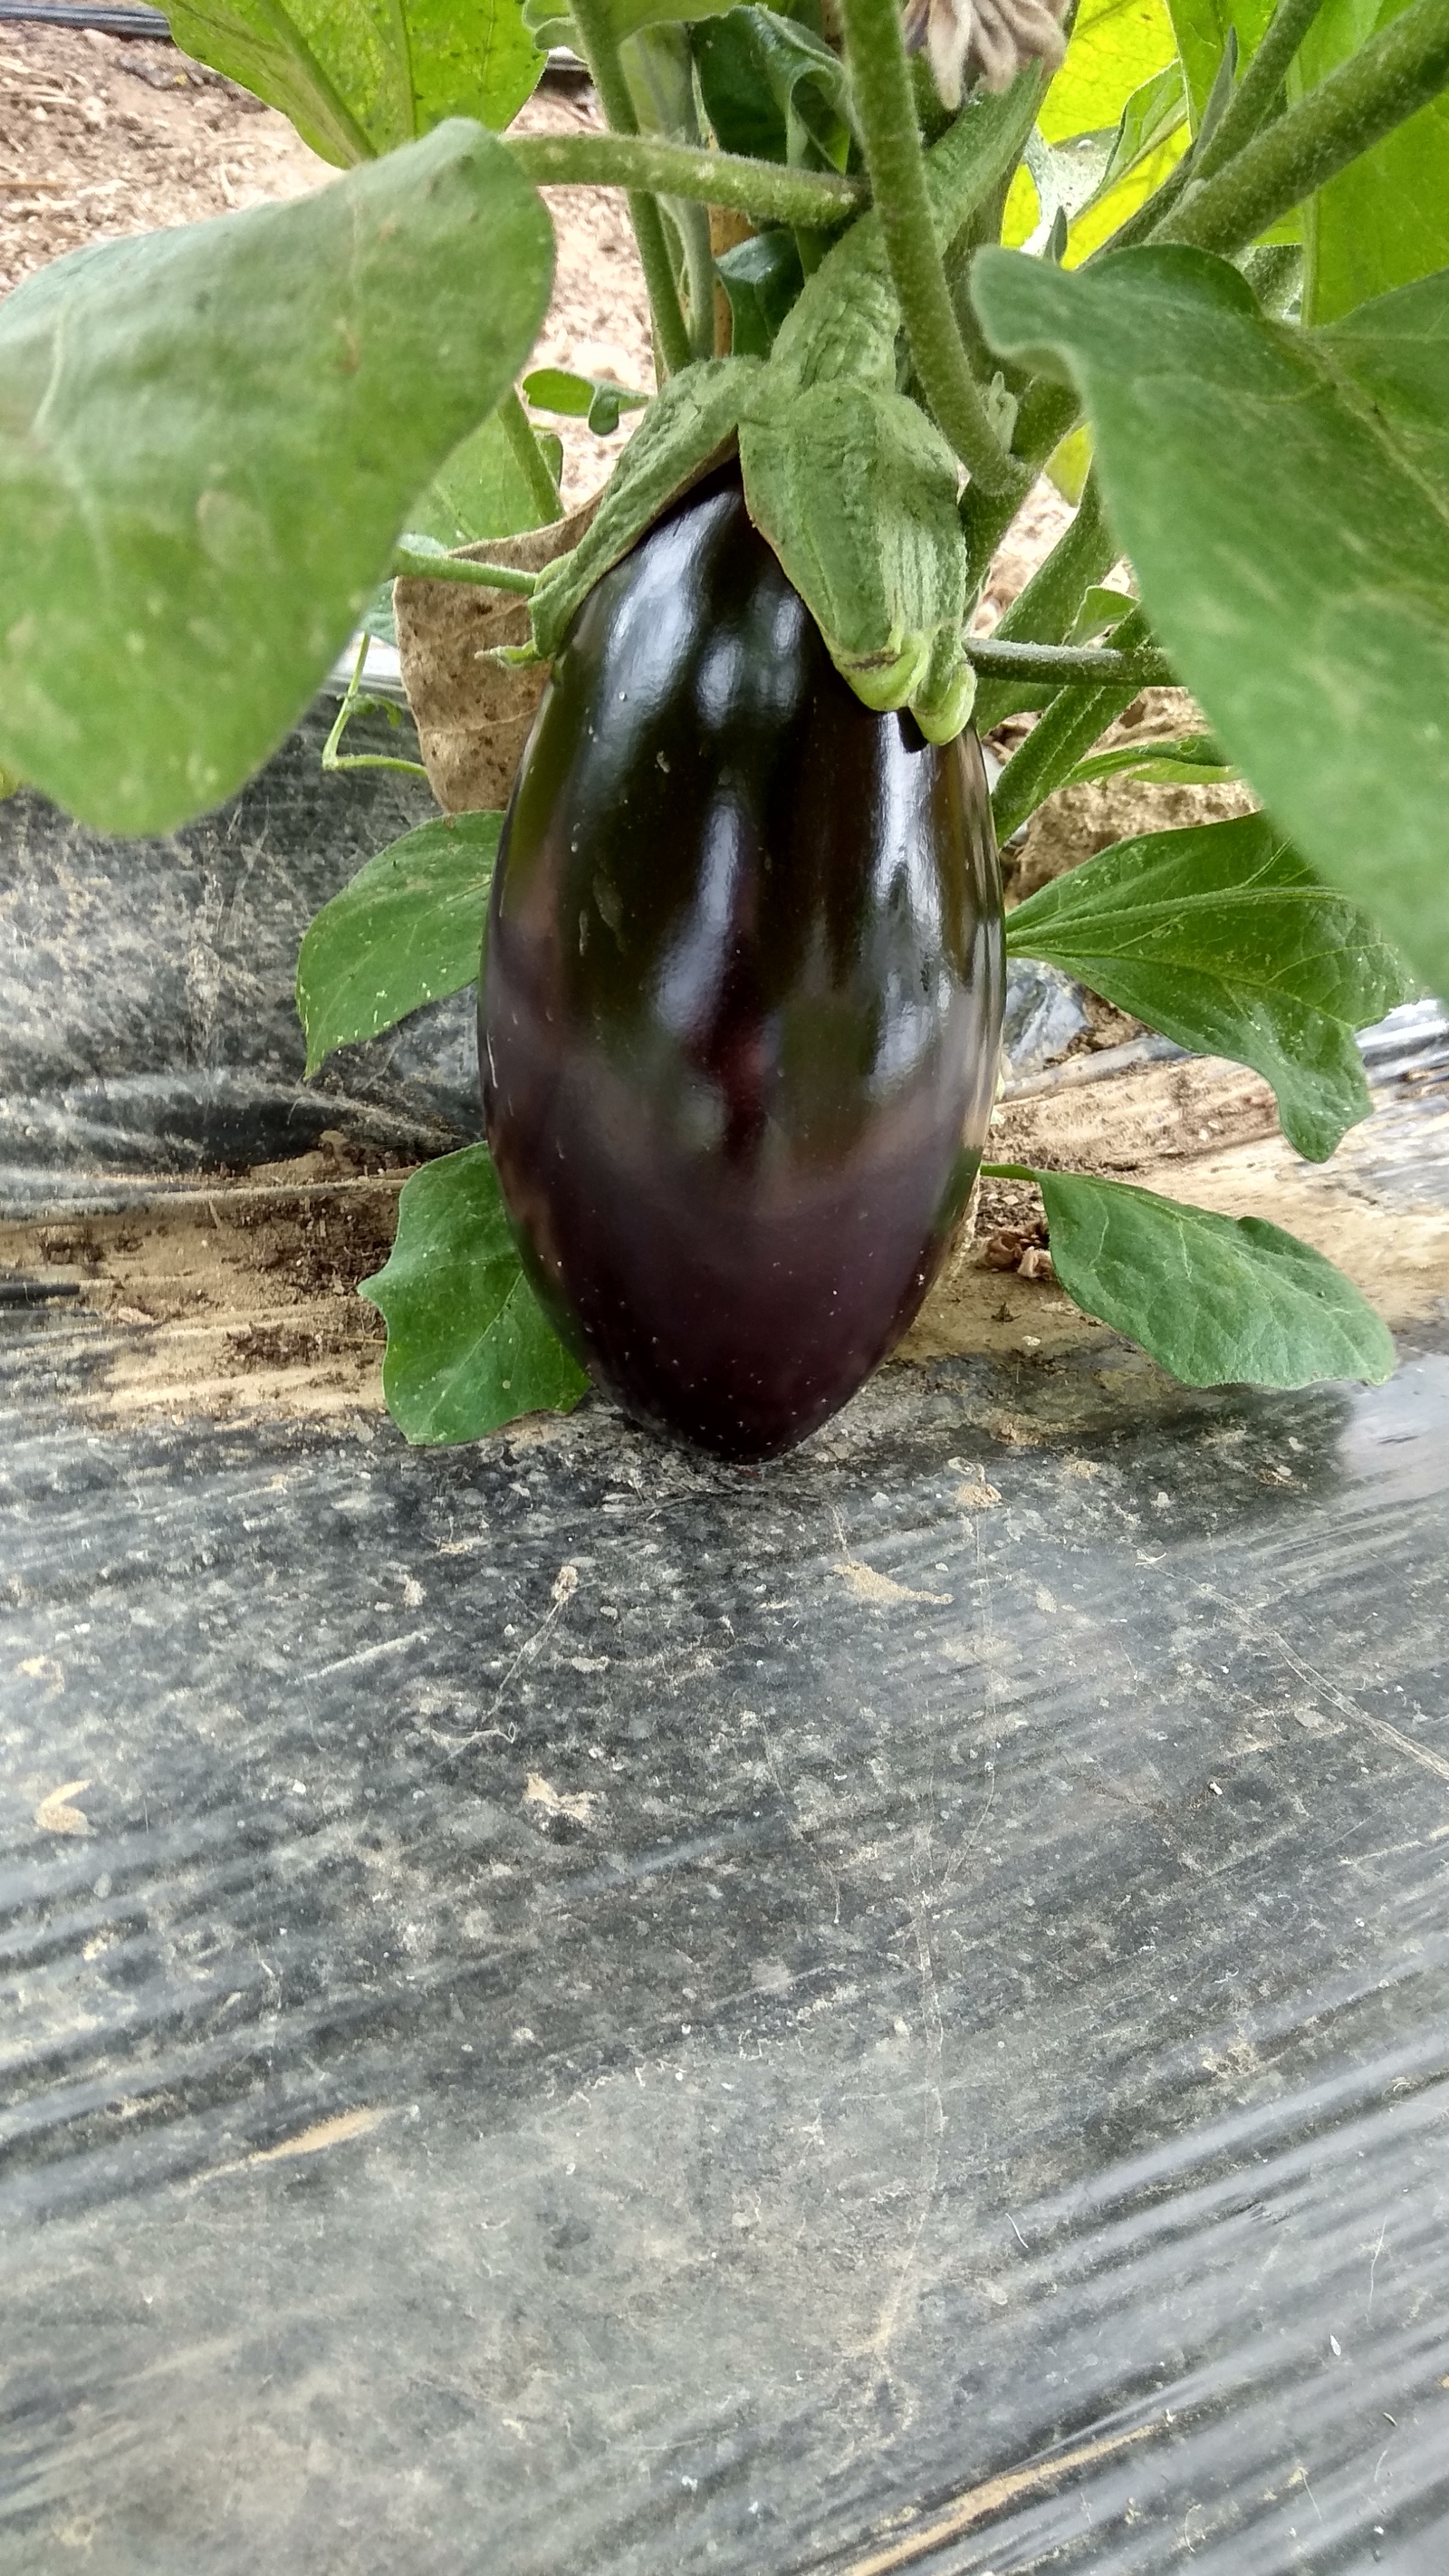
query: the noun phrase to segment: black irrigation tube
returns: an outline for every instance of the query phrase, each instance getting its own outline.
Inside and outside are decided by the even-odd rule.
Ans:
[[[97,6],[86,5],[84,0],[0,0],[0,23],[28,22],[78,30],[92,30],[125,38],[172,43],[168,21],[160,9],[139,5]]]

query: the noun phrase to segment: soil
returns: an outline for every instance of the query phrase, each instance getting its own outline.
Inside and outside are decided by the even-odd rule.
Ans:
[[[246,206],[294,198],[338,175],[300,141],[286,119],[231,82],[168,46],[53,28],[6,23],[0,30],[0,294],[52,259],[90,243],[207,218]],[[616,190],[571,188],[546,191],[555,214],[558,254],[555,290],[533,364],[564,366],[651,390],[654,381],[645,291],[622,198]],[[573,508],[605,480],[628,429],[600,440],[582,422],[548,419],[565,442],[564,501]],[[521,132],[586,131],[598,121],[588,99],[543,90],[528,103],[516,123]]]

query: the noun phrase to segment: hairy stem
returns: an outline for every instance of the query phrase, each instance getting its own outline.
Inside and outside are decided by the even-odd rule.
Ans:
[[[869,203],[869,191],[862,179],[797,169],[651,137],[581,133],[504,137],[505,147],[526,176],[536,185],[569,184],[615,185],[726,206],[766,221],[834,231]]]
[[[1176,673],[1167,658],[1154,648],[1127,650],[1109,646],[1074,646],[1062,644],[1002,641],[992,638],[964,638],[962,647],[966,660],[982,675],[998,680],[1045,681],[1060,687],[1082,683],[1128,683],[1134,692],[1146,687],[1176,685]]]
[[[1449,0],[1412,0],[1408,8],[1214,174],[1191,184],[1153,238],[1160,241],[1190,244],[1227,255],[1241,249],[1449,86]]]
[[[1227,104],[1217,125],[1193,159],[1193,179],[1206,179],[1244,148],[1268,120],[1287,72],[1308,31],[1324,6],[1324,0],[1280,0],[1238,87]]]
[[[628,203],[649,299],[658,361],[664,371],[672,374],[688,364],[693,352],[681,308],[661,213],[654,196],[637,187],[629,187]],[[607,0],[572,0],[572,17],[606,120],[616,137],[638,140],[638,121],[609,14]]]
[[[481,587],[529,596],[536,586],[537,575],[526,570],[445,554],[437,556],[399,544],[394,551],[389,569],[390,577],[448,582]]]
[[[498,417],[514,459],[524,477],[530,497],[544,524],[553,523],[560,515],[559,494],[551,471],[515,389],[510,389],[498,405]]]
[[[1116,559],[1117,545],[1102,513],[1096,471],[1089,475],[1075,516],[1051,552],[1003,616],[990,640],[995,644],[1059,643],[1074,619],[1089,587],[1100,581]],[[974,717],[982,733],[1029,703],[1036,703],[1036,693],[1003,678],[980,687]]]
[[[921,391],[947,439],[976,482],[993,492],[1020,488],[1020,475],[998,440],[959,334],[933,221],[909,72],[895,0],[843,0],[842,13],[858,118],[889,265]]]
[[[1088,689],[1066,689],[1052,703],[1003,770],[992,799],[993,817],[999,843],[1005,843],[1061,781],[1144,684],[1134,673]],[[1122,663],[1136,665],[1142,658],[1136,648],[1146,642],[1148,631],[1143,611],[1137,610],[1118,627]]]

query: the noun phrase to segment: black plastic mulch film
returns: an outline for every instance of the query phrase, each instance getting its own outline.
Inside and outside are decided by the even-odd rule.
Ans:
[[[1444,1651],[1449,1335],[1425,1331],[1380,1391],[1187,1395],[1132,1357],[890,1369],[797,1456],[753,1474],[701,1465],[591,1403],[566,1424],[449,1452],[409,1452],[383,1418],[98,1426],[82,1400],[116,1327],[74,1306],[0,1306],[6,1933],[0,2563],[7,2576],[587,2576],[689,2570],[1245,2576],[1449,2569],[1449,1734]],[[150,1173],[301,1151],[325,1127],[423,1152],[473,1129],[465,1010],[353,1053],[309,1096],[287,995],[306,915],[418,809],[408,787],[317,780],[315,724],[224,815],[165,846],[106,845],[23,797],[3,807],[5,1198],[13,1213],[137,1193]],[[1449,1205],[1444,1086],[1428,1084],[1413,1193]]]

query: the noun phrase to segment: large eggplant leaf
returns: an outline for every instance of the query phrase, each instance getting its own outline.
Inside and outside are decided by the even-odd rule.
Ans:
[[[1379,1384],[1393,1372],[1396,1354],[1388,1329],[1349,1279],[1322,1255],[1265,1219],[1229,1219],[1124,1183],[1038,1170],[1054,1269],[1067,1292],[1083,1310],[1136,1341],[1185,1385],[1246,1383],[1285,1389],[1344,1377]]]
[[[1056,965],[1108,1000],[1194,1051],[1222,1055],[1258,1070],[1275,1089],[1284,1133],[1302,1155],[1323,1161],[1372,1106],[1354,1033],[1414,993],[1414,982],[1356,905],[1318,883],[1263,815],[1146,835],[1119,843],[1040,889],[1009,916],[1008,950]]]
[[[318,686],[368,602],[416,496],[517,375],[546,307],[553,259],[549,218],[499,142],[463,120],[306,198],[81,251],[28,279],[0,307],[0,756],[87,822],[114,832],[163,832],[228,796],[272,749]]]
[[[508,124],[536,85],[546,59],[525,27],[520,0],[172,0],[167,13],[175,40],[188,54],[229,76],[287,115],[309,146],[330,162],[345,168],[413,142],[451,116],[466,116],[498,131]]]
[[[380,852],[313,918],[300,946],[296,1001],[307,1041],[307,1071],[310,1076],[334,1048],[372,1038],[421,1006],[464,988],[478,977],[483,926],[502,818],[494,812],[443,817],[424,824]]]
[[[1211,719],[1218,739],[1314,871],[1364,905],[1436,991],[1449,992],[1449,272],[1396,291],[1323,330],[1298,330],[1263,318],[1237,270],[1195,249],[1161,247],[1128,252],[1072,276],[1003,250],[982,253],[972,274],[977,307],[992,344],[1077,382],[1088,404],[1108,518],[1135,568],[1154,631]]]
[[[1440,95],[1317,192],[1304,211],[1305,262],[1303,312],[1305,321],[1330,322],[1370,299],[1449,265],[1449,95]],[[1302,46],[1294,71],[1294,88],[1306,91],[1350,57],[1372,35],[1391,22],[1408,0],[1327,0]]]
[[[571,1411],[588,1387],[587,1377],[553,1333],[524,1275],[487,1148],[478,1144],[426,1164],[406,1182],[400,1196],[398,1229],[390,1260],[359,1291],[382,1313],[389,1332],[382,1380],[389,1410],[409,1441],[420,1444],[471,1441],[531,1410]]]

